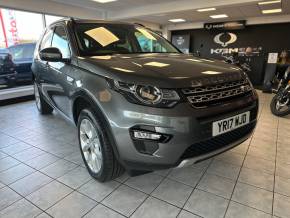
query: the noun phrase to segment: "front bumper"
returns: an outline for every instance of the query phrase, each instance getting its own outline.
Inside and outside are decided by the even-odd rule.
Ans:
[[[110,117],[110,122],[118,154],[119,161],[129,170],[146,170],[151,171],[159,169],[163,169],[192,164],[211,157],[234,147],[247,139],[255,128],[258,110],[258,100],[254,91],[253,94],[225,105],[203,109],[196,109],[192,107],[186,102],[178,104],[175,108],[167,109],[154,108],[131,104],[126,101],[123,96],[113,96],[112,98],[119,100],[111,102],[110,107],[105,108],[107,117]],[[223,137],[228,136],[227,133],[217,137],[212,137],[212,122],[216,121],[242,113],[247,111],[251,112],[250,124],[231,132],[239,132],[242,128],[246,129],[241,134],[234,137],[230,135],[230,140],[224,140]],[[143,130],[148,130],[172,136],[168,142],[164,143],[158,143],[148,142],[149,146],[158,146],[158,149],[152,154],[141,153],[138,149],[138,142],[132,138],[131,129],[137,127]],[[201,149],[205,145],[210,147],[208,149],[199,153],[193,153],[192,156],[186,154],[192,147]],[[111,95],[120,95],[115,92]],[[216,147],[211,150],[211,145]],[[117,105],[111,105],[113,103]]]

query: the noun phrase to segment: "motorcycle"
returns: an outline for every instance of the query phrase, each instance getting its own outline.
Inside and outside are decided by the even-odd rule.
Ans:
[[[225,55],[223,52],[222,57],[224,58],[224,62],[240,67],[245,73],[247,73],[251,71],[251,68],[248,63],[241,63],[238,58],[238,54],[236,53],[234,53],[230,55]]]
[[[277,89],[273,89],[272,91],[275,95],[272,100],[270,105],[271,111],[274,115],[281,117],[290,114],[290,68],[289,66],[282,77],[282,75],[278,75],[277,78],[279,81],[278,87]]]

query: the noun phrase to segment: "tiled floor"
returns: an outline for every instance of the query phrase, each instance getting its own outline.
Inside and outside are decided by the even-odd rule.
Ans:
[[[89,176],[82,162],[78,148],[75,128],[57,115],[44,116],[38,115],[33,101],[29,102],[0,107],[0,217],[51,217],[98,217],[103,218],[107,217],[162,218],[178,217],[183,218],[205,217],[214,218],[224,217],[228,218],[263,217],[290,217],[290,116],[285,118],[278,118],[272,115],[269,110],[270,95],[259,93],[261,106],[258,126],[252,138],[234,149],[212,159],[187,168],[161,171],[137,177],[129,178],[126,174],[117,180],[102,184],[98,183]]]

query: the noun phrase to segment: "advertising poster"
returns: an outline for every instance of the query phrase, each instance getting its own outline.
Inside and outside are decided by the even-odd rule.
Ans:
[[[19,39],[18,32],[17,23],[14,10],[4,9],[0,9],[0,20],[2,32],[6,47],[7,47],[18,44],[19,43]]]
[[[190,53],[189,52],[190,44],[190,35],[188,34],[186,35],[176,35],[172,36],[172,43],[181,51],[186,54]]]

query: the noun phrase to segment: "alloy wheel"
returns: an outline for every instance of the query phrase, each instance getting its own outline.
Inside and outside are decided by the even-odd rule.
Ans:
[[[285,97],[284,98],[278,99],[276,103],[276,110],[279,111],[284,111],[288,109],[289,98]]]
[[[87,164],[92,172],[97,173],[101,170],[103,162],[103,158],[101,144],[98,132],[90,120],[86,119],[81,120],[80,129],[80,138],[81,148]]]

